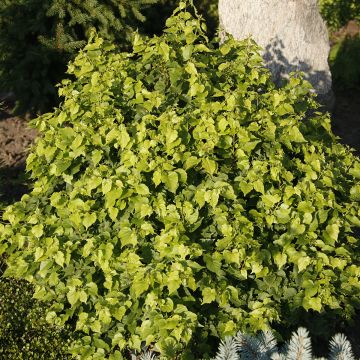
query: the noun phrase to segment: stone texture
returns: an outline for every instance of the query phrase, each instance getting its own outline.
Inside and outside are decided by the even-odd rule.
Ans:
[[[238,40],[251,36],[263,49],[262,54],[268,67],[271,71],[275,82],[280,85],[282,79],[287,77],[290,72],[298,70],[305,72],[305,77],[313,86],[319,96],[319,100],[330,108],[333,103],[333,94],[331,88],[331,75],[328,63],[328,58],[330,49],[327,28],[319,12],[317,0],[219,0],[219,11],[220,23],[223,39],[226,33],[232,34]]]

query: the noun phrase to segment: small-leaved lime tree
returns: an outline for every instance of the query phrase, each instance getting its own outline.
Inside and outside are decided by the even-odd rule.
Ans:
[[[349,150],[337,142],[330,129],[329,115],[316,112],[317,105],[310,93],[310,84],[293,75],[283,88],[275,88],[253,41],[249,39],[240,42],[230,39],[219,47],[209,43],[203,32],[201,21],[187,11],[190,1],[181,1],[179,7],[169,19],[163,35],[149,39],[135,37],[132,53],[119,53],[94,35],[68,69],[76,79],[64,81],[59,94],[65,98],[60,108],[33,121],[41,134],[27,160],[27,168],[34,180],[33,191],[8,209],[2,218],[9,223],[0,227],[1,251],[7,254],[7,275],[23,278],[35,284],[35,298],[53,302],[46,319],[56,325],[73,324],[81,339],[73,344],[71,351],[82,359],[120,359],[127,350],[140,350],[144,344],[170,358],[192,359],[208,355],[215,343],[210,338],[236,334],[238,330],[250,332],[268,329],[271,322],[286,322],[284,312],[301,308],[317,312],[337,311],[340,318],[350,318],[359,304],[360,255],[358,239],[353,232],[360,224],[360,161]]]

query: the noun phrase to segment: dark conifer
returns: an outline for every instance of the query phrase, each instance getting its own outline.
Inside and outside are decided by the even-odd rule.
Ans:
[[[66,68],[66,64],[87,41],[89,30],[94,27],[102,38],[116,42],[121,49],[127,48],[133,30],[145,19],[142,12],[148,5],[153,4],[158,0],[1,0],[0,5],[0,91],[13,92],[18,100],[18,110],[21,112],[25,110],[44,111],[57,103],[57,92],[55,85],[63,78]]]

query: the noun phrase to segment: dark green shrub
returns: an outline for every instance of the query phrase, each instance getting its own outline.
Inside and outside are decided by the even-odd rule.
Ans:
[[[34,359],[39,360],[43,359],[46,360],[50,359],[57,360],[71,358],[67,354],[70,338],[70,331],[52,326],[47,323],[45,318],[46,312],[46,305],[32,299],[33,291],[33,287],[27,282],[23,280],[8,279],[0,278],[0,358],[10,360]],[[0,260],[0,274],[3,264]]]
[[[201,29],[201,22],[184,9],[187,3],[181,2],[180,7],[168,21],[163,36],[150,39],[134,38],[132,53],[119,53],[95,36],[68,68],[76,81],[64,80],[60,93],[65,102],[53,112],[39,117],[34,123],[41,134],[27,161],[27,168],[35,182],[33,192],[8,209],[2,218],[10,223],[0,228],[0,247],[8,255],[6,275],[25,278],[35,284],[35,298],[54,302],[46,317],[58,326],[73,321],[83,338],[73,344],[72,352],[83,359],[119,358],[126,348],[140,350],[142,342],[152,345],[170,359],[180,352],[185,360],[205,356],[213,349],[211,338],[232,335],[239,330],[251,332],[268,329],[271,322],[286,322],[284,311],[301,308],[323,313],[334,310],[340,318],[350,318],[359,305],[359,239],[354,236],[353,228],[359,225],[360,161],[331,134],[329,115],[316,112],[317,105],[310,94],[310,85],[295,75],[284,88],[277,89],[271,81],[269,71],[264,68],[257,46],[250,39],[240,42],[230,39],[219,47],[208,42]]]
[[[196,7],[198,11],[204,18],[207,26],[208,32],[210,36],[215,35],[218,29],[219,25],[218,2],[218,0],[194,0],[194,4]]]
[[[34,110],[41,111],[48,110],[58,102],[57,92],[55,86],[64,76],[68,61],[73,58],[79,49],[86,44],[90,29],[94,26],[104,39],[117,41],[119,48],[127,47],[134,27],[144,20],[140,11],[147,5],[154,3],[158,0],[113,0],[109,1],[100,0],[69,1],[65,0],[1,0],[0,5],[0,83],[4,90],[14,92],[18,101],[18,111]]]
[[[345,25],[351,20],[360,20],[360,2],[357,0],[319,0],[320,7],[321,13],[323,17],[326,21],[328,25],[332,30],[336,30]]]
[[[353,88],[360,88],[360,34],[353,37],[347,37],[339,41],[332,49],[330,56],[330,63],[333,81],[335,88],[342,90],[347,89],[351,90]]]

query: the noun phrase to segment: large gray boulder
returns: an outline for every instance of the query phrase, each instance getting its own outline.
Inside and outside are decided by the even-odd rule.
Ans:
[[[263,55],[266,64],[271,71],[275,82],[280,85],[282,79],[286,78],[290,72],[299,70],[305,72],[305,77],[313,86],[319,96],[319,100],[330,109],[333,103],[332,82],[328,62],[328,58],[330,49],[327,28],[319,12],[318,0],[219,0],[219,8],[220,26],[223,40],[227,33],[231,34],[238,40],[251,37],[263,48]]]

